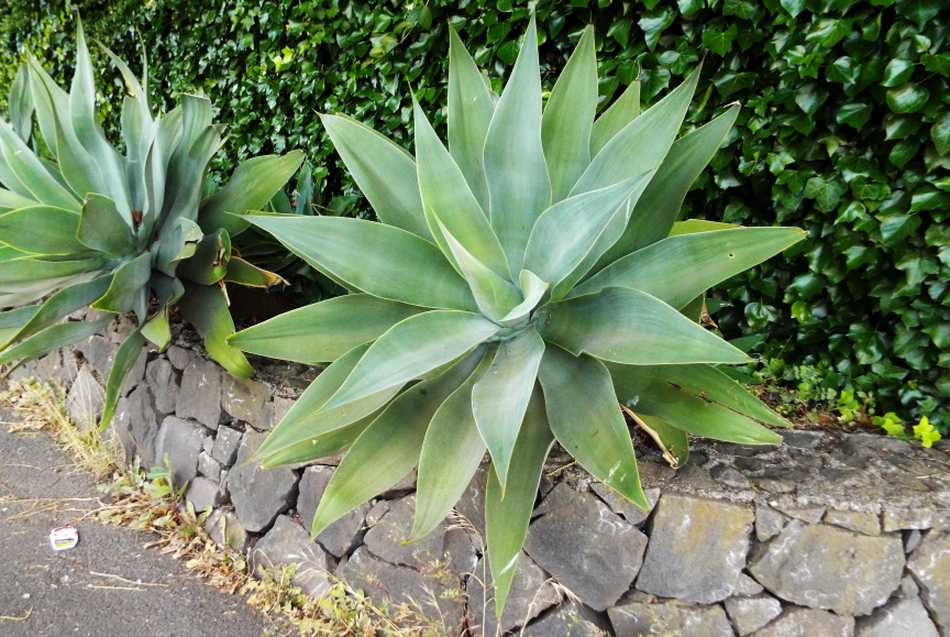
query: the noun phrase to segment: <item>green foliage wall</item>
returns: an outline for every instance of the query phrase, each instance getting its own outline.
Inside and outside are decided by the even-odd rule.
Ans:
[[[646,101],[673,85],[704,57],[703,92],[690,119],[705,122],[723,105],[737,100],[744,105],[735,132],[688,199],[686,214],[734,222],[799,225],[810,231],[810,241],[721,288],[717,321],[727,335],[768,335],[768,344],[758,348],[773,359],[819,366],[825,385],[877,392],[879,406],[909,417],[927,413],[944,427],[950,388],[950,292],[950,231],[947,220],[950,203],[950,47],[947,43],[950,6],[940,0],[645,0],[641,2],[540,0],[536,5],[548,83],[562,66],[583,25],[593,22],[597,28],[602,93],[606,101],[639,75]],[[315,117],[319,111],[344,111],[407,144],[411,88],[429,112],[445,102],[446,23],[455,25],[482,67],[501,75],[514,59],[528,13],[526,3],[501,0],[347,2],[335,0],[7,0],[13,9],[0,18],[0,85],[7,85],[15,66],[15,52],[26,46],[61,72],[71,44],[71,10],[81,10],[89,32],[128,59],[137,59],[139,35],[149,58],[151,81],[166,91],[204,89],[230,122],[230,156],[306,148],[328,193],[348,193],[357,210],[365,211]],[[104,97],[117,110],[122,89],[116,81]]]

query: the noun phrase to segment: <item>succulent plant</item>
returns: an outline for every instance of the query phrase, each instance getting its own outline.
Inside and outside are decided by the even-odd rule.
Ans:
[[[258,450],[258,462],[264,467],[297,464],[346,450],[313,516],[313,534],[399,481],[418,465],[414,539],[435,529],[470,483],[487,451],[491,461],[485,492],[487,551],[496,591],[496,611],[503,610],[533,509],[543,465],[555,440],[596,478],[633,503],[646,508],[626,414],[660,443],[673,462],[685,460],[689,433],[744,444],[776,444],[782,439],[766,426],[786,423],[716,367],[748,362],[747,355],[697,322],[706,289],[784,250],[805,236],[796,228],[743,228],[699,220],[676,222],[686,191],[726,138],[739,110],[734,105],[707,124],[676,139],[699,79],[699,71],[642,114],[636,83],[598,117],[598,86],[593,32],[586,28],[543,107],[536,32],[533,20],[502,94],[495,96],[456,34],[451,33],[447,148],[414,100],[415,158],[365,125],[341,115],[322,116],[330,138],[381,221],[265,214],[244,217],[351,292],[347,295],[300,308],[239,332],[229,342],[247,352],[306,363],[329,363]]]
[[[68,92],[59,87],[31,55],[20,67],[10,94],[10,122],[0,120],[0,259],[0,307],[12,308],[0,313],[0,365],[31,358],[82,339],[104,328],[113,313],[133,315],[136,327],[118,349],[107,383],[102,427],[112,418],[124,377],[148,340],[163,349],[171,338],[169,311],[174,306],[199,331],[210,355],[235,376],[247,377],[253,372],[243,353],[225,342],[235,328],[228,309],[225,283],[267,287],[282,279],[242,259],[231,246],[231,237],[250,226],[232,213],[261,208],[299,168],[303,153],[253,158],[241,164],[223,187],[209,190],[205,179],[208,163],[223,143],[223,125],[212,123],[212,103],[204,95],[183,95],[173,110],[155,117],[149,106],[146,78],[140,82],[121,59],[102,47],[122,76],[128,93],[121,108],[122,151],[110,144],[98,123],[92,65],[81,23],[77,24],[76,69]],[[106,313],[91,321],[70,320],[70,316],[87,307]]]

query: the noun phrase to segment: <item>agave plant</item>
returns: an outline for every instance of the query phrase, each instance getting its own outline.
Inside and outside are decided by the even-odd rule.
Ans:
[[[123,77],[128,92],[121,109],[122,153],[108,142],[96,118],[93,70],[81,23],[77,27],[77,65],[69,92],[58,86],[31,55],[20,68],[10,92],[10,122],[0,120],[0,245],[0,307],[12,308],[0,314],[0,365],[33,357],[85,338],[110,322],[109,314],[131,314],[137,325],[118,350],[107,383],[102,425],[109,423],[124,378],[148,340],[163,349],[171,338],[169,311],[174,305],[202,336],[209,354],[235,376],[247,377],[253,372],[243,353],[225,342],[234,329],[225,292],[225,283],[270,287],[281,278],[244,260],[232,249],[231,237],[249,226],[234,214],[264,206],[302,163],[302,153],[254,158],[238,166],[230,180],[216,192],[204,192],[207,164],[223,143],[223,126],[212,123],[212,103],[204,95],[183,95],[177,108],[156,117],[149,107],[146,78],[139,81],[124,62],[103,47]],[[88,306],[105,313],[105,317],[88,321],[67,320],[72,314]],[[33,136],[34,114],[38,130]]]
[[[797,228],[741,228],[701,221],[675,222],[688,188],[726,138],[739,110],[734,105],[707,124],[676,139],[699,78],[699,71],[642,114],[636,83],[597,118],[598,88],[593,31],[586,28],[543,108],[535,26],[532,20],[503,93],[495,96],[456,34],[451,33],[447,148],[414,100],[415,158],[370,128],[341,115],[322,116],[332,141],[382,223],[346,218],[251,214],[245,219],[269,232],[293,252],[350,290],[349,294],[292,311],[237,333],[230,342],[247,352],[306,363],[330,363],[259,448],[258,460],[264,468],[299,463],[347,450],[317,507],[311,528],[314,534],[401,479],[419,465],[413,539],[433,531],[464,491],[488,451],[491,462],[485,493],[486,538],[499,615],[503,609],[527,531],[544,462],[555,440],[591,474],[635,505],[646,506],[625,411],[682,462],[689,433],[744,444],[776,444],[782,439],[762,424],[781,426],[785,422],[715,366],[748,362],[748,356],[692,319],[706,289],[786,249],[804,236]]]

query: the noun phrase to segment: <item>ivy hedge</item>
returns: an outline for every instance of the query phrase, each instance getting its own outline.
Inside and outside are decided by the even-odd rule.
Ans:
[[[892,410],[909,420],[925,415],[946,432],[950,384],[950,226],[950,47],[947,42],[950,6],[941,0],[561,0],[535,1],[546,82],[552,82],[586,23],[597,26],[601,94],[606,102],[639,76],[643,101],[650,102],[705,59],[701,92],[689,120],[706,121],[724,105],[738,100],[744,105],[732,136],[686,201],[686,214],[731,222],[800,225],[811,237],[791,252],[721,286],[711,306],[721,330],[763,353],[778,374],[804,364],[822,387],[874,393],[878,411]],[[345,2],[334,0],[6,0],[10,8],[0,19],[0,86],[9,85],[19,51],[28,47],[63,76],[71,49],[72,11],[81,11],[89,33],[130,60],[147,51],[150,81],[163,87],[155,94],[200,89],[208,94],[230,124],[229,157],[300,148],[309,152],[320,191],[337,195],[317,201],[341,214],[370,214],[333,152],[316,115],[320,111],[345,111],[409,145],[411,89],[431,113],[446,100],[447,23],[456,27],[483,68],[494,68],[496,88],[515,55],[529,13],[528,3],[499,0]],[[123,88],[117,83],[104,85],[102,98],[117,113]]]

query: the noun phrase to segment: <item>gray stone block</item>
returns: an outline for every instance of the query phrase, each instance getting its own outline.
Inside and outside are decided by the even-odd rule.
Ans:
[[[802,606],[831,610],[842,615],[866,615],[885,602],[900,584],[905,560],[901,539],[891,536],[870,537],[826,525],[810,525],[794,519],[751,563],[750,570],[753,576],[771,592],[782,599]]]
[[[526,554],[522,553],[519,558],[504,612],[499,623],[496,619],[494,592],[488,560],[484,557],[479,560],[467,582],[468,612],[468,624],[475,634],[496,635],[500,624],[502,634],[521,627],[561,601],[561,596],[547,576]],[[482,584],[485,580],[490,583],[487,592]]]
[[[66,397],[66,408],[71,421],[82,431],[87,432],[94,430],[97,426],[98,421],[104,402],[104,390],[91,372],[91,367],[85,363],[80,369],[75,381],[71,385]]]
[[[169,361],[176,370],[183,371],[196,356],[193,352],[185,348],[175,345],[171,345],[165,353]]]
[[[567,601],[553,611],[546,614],[540,619],[526,627],[519,637],[605,637],[609,634],[603,625],[601,618],[595,613],[582,605]]]
[[[197,465],[198,473],[216,483],[220,481],[221,475],[221,465],[206,451],[202,450],[198,456],[198,461]]]
[[[293,583],[298,586],[306,593],[314,597],[322,597],[329,591],[332,585],[329,577],[330,571],[327,556],[317,544],[310,541],[309,536],[305,529],[288,516],[282,515],[277,518],[272,528],[256,544],[251,552],[251,560],[256,574],[260,575],[264,569],[272,569],[282,566],[294,566]]]
[[[904,635],[911,637],[940,637],[937,630],[920,600],[915,597],[908,599],[898,599],[874,611],[871,616],[857,620],[856,629],[856,637],[894,637]]]
[[[649,488],[644,490],[650,507],[645,510],[627,500],[605,484],[598,482],[592,482],[591,488],[608,506],[613,512],[623,516],[630,524],[638,525],[645,521],[651,513],[660,495],[659,489]]]
[[[655,603],[637,601],[608,609],[608,615],[617,637],[653,636],[700,637],[734,637],[734,632],[724,611],[721,606],[692,606],[673,601],[662,601]]]
[[[241,379],[225,374],[223,380],[221,391],[221,402],[223,408],[233,419],[246,422],[256,429],[265,430],[270,427],[272,417],[265,405],[273,392],[269,386],[257,381],[245,379]]]
[[[867,512],[853,511],[828,510],[825,515],[824,522],[850,530],[867,535],[880,535],[881,531],[880,521],[877,515]]]
[[[176,400],[176,415],[181,418],[191,418],[213,430],[218,429],[221,412],[221,370],[215,363],[194,357],[183,371],[181,385]]]
[[[370,509],[368,502],[333,523],[316,538],[319,543],[335,557],[340,558],[350,551],[363,527],[365,518]],[[335,468],[322,465],[312,465],[304,471],[299,483],[299,491],[296,508],[304,525],[309,525]]]
[[[753,637],[853,637],[855,622],[854,617],[843,617],[825,611],[807,608],[792,608],[777,620],[768,626],[755,633]]]
[[[148,363],[145,373],[145,377],[154,398],[156,409],[163,414],[169,414],[176,411],[176,398],[178,391],[177,379],[174,369],[169,361],[163,358],[157,358]]]
[[[222,492],[218,483],[202,476],[198,476],[191,480],[185,494],[185,499],[191,503],[196,512],[202,512],[207,511],[221,505],[225,499],[225,494]]]
[[[205,521],[204,528],[211,538],[220,546],[230,548],[242,553],[247,546],[248,540],[247,532],[241,525],[234,512],[217,509],[211,513]]]
[[[214,438],[213,446],[211,452],[211,456],[225,467],[231,466],[235,461],[242,438],[241,432],[229,427],[222,426],[218,428]]]
[[[950,632],[950,533],[939,533],[932,531],[925,538],[911,556],[908,566],[921,588],[921,598],[935,619],[939,628],[945,633]]]
[[[114,346],[108,338],[98,335],[94,335],[76,345],[76,349],[80,352],[85,360],[95,371],[99,378],[104,380],[108,377],[111,366],[114,353]]]
[[[740,575],[745,565],[753,522],[753,514],[751,508],[710,500],[666,494],[660,498],[652,523],[651,538],[636,586],[647,593],[699,603],[710,603],[723,600],[735,593]]]
[[[727,599],[724,603],[726,611],[740,637],[744,637],[765,626],[782,613],[782,607],[780,602],[774,598],[767,595],[762,595],[755,597],[736,597]]]
[[[239,448],[236,464],[228,475],[227,484],[238,518],[245,529],[252,532],[259,532],[267,528],[276,517],[291,506],[297,482],[297,475],[291,469],[261,469],[250,460],[263,439],[263,435],[249,430],[245,435]]]
[[[779,534],[787,521],[786,517],[768,505],[763,503],[756,503],[755,512],[755,527],[757,539],[761,542],[765,542]]]
[[[162,422],[156,441],[156,451],[155,464],[163,467],[166,460],[171,469],[171,478],[176,489],[193,480],[197,474],[197,460],[207,433],[199,423],[174,416],[167,416]]]
[[[126,450],[127,456],[130,459],[137,454],[145,468],[151,467],[156,465],[156,441],[159,430],[159,426],[149,389],[144,385],[139,385],[125,398],[120,399],[113,422],[116,431]]]
[[[582,602],[596,610],[602,611],[614,604],[630,586],[640,568],[648,538],[634,526],[614,513],[593,494],[576,492],[565,482],[555,487],[538,508],[540,515],[530,526],[525,548],[529,555],[544,569],[575,594]]]
[[[432,620],[440,627],[436,634],[459,635],[464,624],[465,604],[461,582],[458,578],[441,573],[422,573],[410,567],[395,565],[373,556],[366,547],[360,547],[337,569],[337,574],[357,590],[362,590],[376,605],[388,603],[407,607]]]

